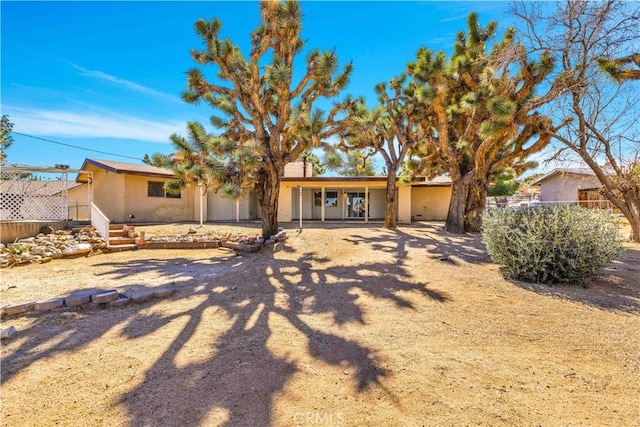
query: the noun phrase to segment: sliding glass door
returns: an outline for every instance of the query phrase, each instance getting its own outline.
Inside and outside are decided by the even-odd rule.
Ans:
[[[365,218],[365,192],[346,192],[346,218]]]

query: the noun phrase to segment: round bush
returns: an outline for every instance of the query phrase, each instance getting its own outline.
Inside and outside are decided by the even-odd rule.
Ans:
[[[509,278],[538,283],[581,282],[599,272],[616,258],[621,250],[621,240],[618,224],[605,212],[573,206],[552,206],[548,207],[520,207],[513,209],[501,209],[489,211],[483,218],[482,234],[490,256],[500,266],[504,275]]]

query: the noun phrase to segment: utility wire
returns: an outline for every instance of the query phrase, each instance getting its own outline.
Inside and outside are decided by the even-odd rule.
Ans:
[[[134,157],[118,154],[97,150],[82,147],[60,142],[55,141],[47,139],[26,134],[18,132],[13,131],[10,133],[14,134],[28,137],[60,145],[78,149],[93,152],[130,159],[132,159],[140,161],[140,158]]]

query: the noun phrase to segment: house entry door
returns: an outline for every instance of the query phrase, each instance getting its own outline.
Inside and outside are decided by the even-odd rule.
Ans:
[[[346,192],[346,218],[364,218],[365,214],[365,193],[355,192]]]

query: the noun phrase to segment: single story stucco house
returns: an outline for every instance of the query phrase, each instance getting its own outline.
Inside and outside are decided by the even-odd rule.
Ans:
[[[608,208],[609,204],[600,193],[602,185],[592,170],[588,168],[557,168],[532,182],[530,186],[538,186],[540,189],[540,203],[547,204],[572,205],[576,204],[587,207],[591,207]]]
[[[132,218],[136,222],[162,222],[199,221],[201,211],[205,222],[255,220],[261,218],[257,196],[253,192],[235,201],[224,199],[218,193],[210,192],[200,198],[199,187],[187,188],[177,197],[164,192],[164,183],[174,178],[171,171],[157,167],[96,159],[85,159],[81,170],[92,171],[92,178],[80,173],[76,181],[86,184],[72,190],[87,192],[86,185],[92,185],[92,201],[111,222],[129,222]],[[278,222],[287,222],[301,219],[322,221],[333,220],[382,220],[384,216],[386,177],[381,176],[363,177],[312,177],[311,164],[293,163],[286,166],[282,180],[279,199]],[[408,185],[398,184],[396,211],[398,222],[409,222],[413,220],[445,220],[451,195],[451,182],[449,178],[441,177],[433,180],[420,180]]]

